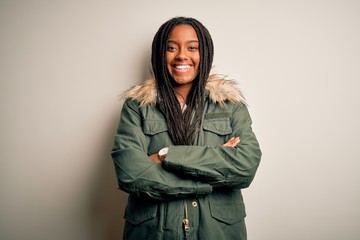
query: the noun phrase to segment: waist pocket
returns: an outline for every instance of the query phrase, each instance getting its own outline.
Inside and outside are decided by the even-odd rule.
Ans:
[[[246,216],[245,207],[243,202],[243,198],[240,190],[238,189],[224,188],[226,189],[218,189],[212,192],[209,196],[209,204],[211,215],[213,218],[230,225],[237,223],[243,220]]]
[[[128,222],[134,225],[137,225],[144,222],[154,218],[158,215],[157,214],[158,204],[156,203],[147,201],[137,197],[133,195],[129,195],[128,203],[125,210],[124,219]]]

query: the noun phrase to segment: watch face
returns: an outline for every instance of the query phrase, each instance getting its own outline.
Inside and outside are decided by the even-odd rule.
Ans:
[[[168,147],[164,147],[166,148],[163,148],[159,151],[159,155],[162,156],[167,154],[168,152]]]

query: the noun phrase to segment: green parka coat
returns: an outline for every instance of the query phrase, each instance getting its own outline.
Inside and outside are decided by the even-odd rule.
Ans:
[[[246,214],[242,195],[240,189],[248,187],[253,179],[260,162],[261,154],[258,142],[251,128],[252,122],[240,91],[236,87],[234,82],[213,75],[208,78],[206,87],[207,93],[201,129],[193,146],[173,146],[167,131],[167,124],[162,113],[157,104],[156,83],[154,79],[147,80],[142,85],[136,86],[125,93],[125,100],[121,115],[112,155],[120,189],[130,194],[125,212],[125,219],[124,240],[185,240],[246,240],[246,230],[244,220]],[[163,164],[154,163],[148,156],[159,151],[164,147],[169,147],[169,151]],[[235,148],[221,146],[231,137],[240,137],[240,142]]]

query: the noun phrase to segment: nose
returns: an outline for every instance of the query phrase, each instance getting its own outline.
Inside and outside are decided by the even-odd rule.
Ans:
[[[186,50],[184,48],[180,48],[177,55],[176,55],[175,59],[178,60],[186,60],[187,58]]]

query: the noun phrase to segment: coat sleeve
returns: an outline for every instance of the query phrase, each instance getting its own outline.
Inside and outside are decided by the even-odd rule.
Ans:
[[[221,187],[244,188],[248,187],[252,181],[259,165],[262,154],[256,137],[251,126],[252,122],[247,107],[243,104],[235,106],[231,119],[231,124],[233,131],[230,137],[240,137],[241,141],[236,147],[210,146],[170,146],[168,154],[163,164],[164,168],[190,178],[197,179],[210,184],[215,187]]]
[[[118,129],[115,137],[114,146],[111,153],[113,159],[118,182],[119,188],[126,192],[155,199],[164,200],[186,197],[193,197],[199,195],[209,194],[213,189],[210,184],[183,178],[163,168],[161,164],[154,163],[147,155],[147,145],[146,138],[142,130],[142,121],[139,110],[139,106],[137,102],[128,99],[124,104],[121,115]]]

